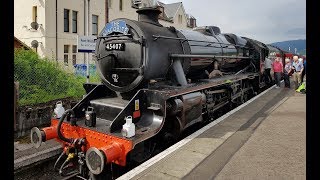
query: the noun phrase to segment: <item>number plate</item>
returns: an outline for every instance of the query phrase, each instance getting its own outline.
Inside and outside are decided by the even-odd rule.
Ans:
[[[108,43],[110,44],[106,44],[106,50],[109,51],[115,50],[124,51],[125,47],[125,44],[123,43]]]

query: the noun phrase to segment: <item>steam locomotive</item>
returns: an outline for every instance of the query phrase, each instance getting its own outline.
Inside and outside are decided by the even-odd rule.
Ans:
[[[39,129],[35,126],[31,132],[31,140],[37,148],[45,141],[55,139],[63,144],[63,152],[56,162],[55,167],[62,176],[80,176],[84,178],[104,178],[110,175],[112,164],[125,167],[133,163],[140,163],[151,157],[159,147],[167,147],[177,141],[183,132],[194,127],[193,125],[212,121],[221,109],[233,107],[245,102],[266,87],[262,77],[261,65],[269,52],[268,48],[264,43],[245,37],[241,37],[234,34],[222,34],[219,28],[214,26],[198,27],[192,30],[178,30],[173,27],[163,27],[158,21],[158,15],[162,12],[155,8],[149,7],[137,10],[140,20],[117,19],[108,23],[98,36],[96,43],[96,59],[97,71],[102,80],[100,84],[87,83],[83,85],[86,91],[86,96],[70,109],[65,111],[61,117],[57,116],[52,118],[50,127]],[[72,167],[71,171],[65,170]]]

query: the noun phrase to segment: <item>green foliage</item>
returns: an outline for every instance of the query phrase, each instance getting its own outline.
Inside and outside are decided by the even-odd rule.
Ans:
[[[86,82],[86,78],[82,76],[77,76],[71,73],[64,71],[62,67],[55,62],[44,58],[40,58],[35,52],[29,50],[17,49],[14,53],[14,80],[19,82],[19,105],[28,105],[47,102],[56,99],[69,97],[80,98],[85,92],[82,84]],[[95,75],[90,78],[90,82],[100,82],[99,78]]]
[[[101,81],[100,77],[96,74],[92,75],[90,75],[89,80],[90,82],[95,83],[100,83]]]

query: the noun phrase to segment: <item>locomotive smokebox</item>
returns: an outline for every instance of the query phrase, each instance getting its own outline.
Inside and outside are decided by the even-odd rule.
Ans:
[[[136,93],[139,88],[146,87],[148,82],[153,79],[164,80],[169,76],[170,69],[172,64],[170,58],[168,60],[169,54],[175,53],[180,54],[189,52],[186,42],[183,49],[180,41],[175,38],[181,37],[177,33],[170,30],[159,23],[158,18],[161,13],[157,6],[142,8],[136,11],[138,13],[139,21],[131,20],[123,18],[114,20],[106,24],[104,28],[99,35],[96,42],[96,57],[97,71],[103,83],[110,89],[121,93],[121,96],[125,99],[129,99]],[[185,70],[189,67],[190,61],[185,60],[182,64],[183,69]],[[154,36],[158,36],[169,37],[170,39],[162,38],[155,40]]]
[[[153,24],[159,26],[163,26],[159,23],[158,18],[160,13],[161,15],[161,11],[156,7],[144,7],[146,8],[142,8],[136,11],[138,14],[138,19],[140,22],[144,22]]]

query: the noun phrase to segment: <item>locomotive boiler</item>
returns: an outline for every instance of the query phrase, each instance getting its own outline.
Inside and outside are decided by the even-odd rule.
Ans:
[[[240,37],[234,34],[222,34],[219,28],[214,26],[199,27],[192,30],[178,30],[173,27],[164,27],[158,21],[158,16],[161,12],[156,8],[143,8],[138,10],[139,20],[117,19],[109,22],[97,37],[96,46],[96,59],[97,71],[102,81],[101,84],[85,83],[84,87],[86,91],[84,98],[60,117],[53,117],[50,127],[39,129],[35,127],[31,132],[31,139],[37,148],[45,141],[55,139],[63,144],[64,150],[55,164],[55,170],[61,159],[65,159],[59,169],[59,173],[64,176],[76,176],[97,178],[110,176],[112,169],[112,165],[127,166],[145,161],[155,154],[178,140],[186,129],[191,129],[196,124],[204,124],[213,120],[225,109],[231,108],[244,102],[261,90],[265,84],[262,80],[260,70],[260,64],[268,50],[263,43],[248,38]],[[73,171],[69,172],[65,170],[69,163],[73,164]]]
[[[124,93],[132,91],[137,87],[141,88],[146,86],[150,80],[161,81],[170,79],[174,83],[178,85],[186,85],[188,79],[197,79],[206,77],[206,73],[210,73],[214,69],[213,62],[218,61],[221,71],[237,71],[245,67],[250,63],[249,56],[249,51],[246,40],[233,34],[227,34],[221,35],[219,27],[210,26],[197,28],[193,31],[189,30],[177,30],[173,27],[163,27],[158,21],[158,16],[162,11],[150,8],[144,8],[137,11],[139,14],[139,21],[124,19],[115,20],[108,24],[98,37],[96,49],[98,71],[101,78],[105,85],[112,90]]]

